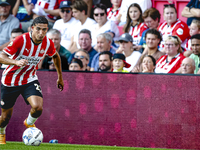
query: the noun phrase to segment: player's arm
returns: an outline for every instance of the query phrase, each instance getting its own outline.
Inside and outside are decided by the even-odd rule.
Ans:
[[[57,85],[60,90],[61,91],[62,91],[64,86],[62,74],[61,64],[61,60],[59,55],[56,51],[56,53],[52,58],[57,71],[58,76]]]
[[[28,64],[28,60],[23,59],[19,60],[10,59],[6,53],[2,52],[0,54],[0,63],[7,65],[15,65],[21,67],[26,66]]]

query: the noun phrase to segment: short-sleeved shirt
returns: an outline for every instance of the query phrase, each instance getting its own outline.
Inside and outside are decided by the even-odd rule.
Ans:
[[[191,39],[189,38],[188,37],[185,45],[184,48],[186,50],[192,50],[191,45]]]
[[[194,73],[196,74],[198,72],[200,63],[200,59],[198,55],[193,54],[192,53],[189,57],[193,59],[195,62],[195,69]]]
[[[8,57],[15,60],[19,60],[24,59],[28,60],[28,64],[25,66],[21,67],[14,65],[8,65],[6,69],[3,72],[1,81],[4,86],[17,86],[24,85],[38,79],[36,73],[37,68],[38,70],[38,63],[42,60],[45,55],[47,55],[51,58],[56,52],[56,50],[52,41],[45,36],[43,40],[40,44],[36,45],[33,42],[31,38],[31,33],[26,33],[20,36],[19,36],[12,41],[3,51],[4,52],[10,56]]]
[[[129,33],[133,38],[133,44],[138,45],[139,45],[140,39],[141,41],[142,34],[144,31],[148,29],[147,25],[143,23],[141,23],[133,27],[132,25],[130,28]]]
[[[9,15],[9,17],[3,22],[0,21],[0,46],[4,44],[5,43],[9,42],[10,41],[11,31],[15,28],[19,28],[19,23],[20,23],[18,19],[15,17],[11,15]]]
[[[98,27],[98,24],[95,24],[91,30],[92,38],[92,46],[94,47],[97,43],[97,36],[102,33],[109,32],[107,31],[112,32],[115,34],[115,35],[113,39],[114,41],[118,41],[120,36],[120,34],[119,30],[117,26],[113,21],[107,20],[107,22],[98,30],[95,29]]]
[[[175,35],[179,37],[182,42],[181,46],[184,47],[186,42],[186,39],[190,36],[189,33],[189,29],[188,25],[184,22],[178,19],[177,20],[177,21],[170,26],[169,27],[166,21],[159,26],[158,29],[160,32],[162,36],[163,40],[161,42],[160,47],[163,48],[164,48],[165,39],[170,35],[174,35],[173,36]]]
[[[178,53],[169,63],[167,60],[168,55],[164,55],[159,58],[156,63],[156,66],[155,73],[175,73],[180,67],[182,62],[185,57],[182,53]]]
[[[80,20],[74,27],[74,31],[73,29],[74,33],[73,31],[74,39],[74,43],[75,41],[79,50],[80,46],[78,43],[79,32],[83,29],[87,29],[91,31],[92,28],[94,28],[94,26],[96,23],[96,21],[88,17],[85,22],[84,24],[81,24]],[[71,53],[74,53],[74,51],[71,51]]]
[[[107,19],[115,22],[115,20],[116,22],[119,15],[120,8],[120,6],[117,10],[113,11],[113,7],[109,8],[107,10]]]
[[[61,2],[65,0],[37,0],[37,2],[35,6],[37,7],[41,7],[42,9],[46,9],[51,10],[58,9]],[[47,18],[55,20],[57,18],[55,16],[48,14],[46,14],[46,16]],[[38,9],[37,9],[38,11],[40,10]]]
[[[60,44],[66,48],[67,49],[68,49],[71,41],[71,37],[73,36],[74,28],[74,27],[79,21],[72,17],[68,22],[64,23],[63,19],[61,19],[57,20],[54,24],[53,29],[56,29],[60,31],[61,35],[61,42]]]

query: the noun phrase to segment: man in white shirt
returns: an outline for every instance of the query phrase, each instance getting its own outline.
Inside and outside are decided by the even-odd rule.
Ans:
[[[98,43],[97,42],[96,38],[99,34],[104,33],[108,31],[113,33],[114,35],[113,41],[114,39],[114,41],[118,41],[120,36],[119,30],[116,24],[114,24],[116,23],[107,19],[107,7],[104,5],[100,3],[100,4],[95,5],[94,8],[93,12],[95,21],[98,23],[93,26],[95,28],[91,29],[92,35],[92,46],[94,46]]]
[[[127,11],[128,9],[131,4],[135,3],[139,4],[142,10],[143,13],[146,9],[147,9],[152,7],[152,3],[151,0],[122,0],[121,8],[120,8],[118,21],[119,21],[122,26],[123,23],[124,25],[126,21]]]
[[[72,38],[73,34],[74,27],[79,21],[72,17],[72,10],[70,6],[71,6],[71,2],[69,1],[62,1],[60,4],[59,8],[60,8],[59,12],[61,19],[57,20],[54,24],[53,29],[56,29],[60,31],[61,33],[61,45],[67,49],[68,49],[69,46],[71,41],[71,36]]]
[[[71,53],[74,53],[77,49],[77,48],[79,49],[80,47],[78,43],[79,32],[83,29],[87,29],[90,30],[96,22],[92,19],[87,16],[87,12],[88,8],[87,4],[83,1],[75,1],[71,7],[72,7],[73,17],[78,20],[80,21],[74,26],[74,30],[72,31],[74,31],[73,36],[72,36],[70,45],[68,49]]]

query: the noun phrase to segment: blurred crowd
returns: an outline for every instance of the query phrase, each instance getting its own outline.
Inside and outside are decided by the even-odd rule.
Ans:
[[[46,36],[53,41],[55,47],[61,58],[62,70],[79,71],[119,72],[168,73],[200,74],[199,68],[200,64],[200,0],[190,0],[186,6],[181,11],[181,15],[187,18],[187,22],[180,20],[177,16],[177,10],[172,1],[164,5],[162,14],[158,9],[152,7],[152,0],[0,0],[0,52],[11,43],[16,37],[26,32],[31,32],[33,19],[39,16],[47,18],[49,22],[47,35]],[[46,57],[38,64],[38,69],[45,69],[54,70],[55,68],[52,58]],[[160,21],[163,14],[164,21]],[[5,65],[1,65],[1,68],[5,68]]]

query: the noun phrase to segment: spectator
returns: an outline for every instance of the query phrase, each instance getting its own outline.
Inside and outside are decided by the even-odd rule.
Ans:
[[[155,72],[158,73],[175,73],[175,72],[180,70],[180,68],[182,61],[185,57],[184,55],[183,57],[181,45],[181,41],[178,36],[168,36],[168,37],[165,41],[165,49],[166,55],[161,56],[157,61],[156,63],[156,67]]]
[[[62,71],[67,70],[69,70],[68,60],[66,59],[67,58],[61,55],[60,57],[61,59],[61,63]],[[48,61],[49,67],[48,69],[51,70],[56,70],[56,68],[53,62],[53,59],[52,59]]]
[[[86,29],[82,29],[79,34],[79,38],[78,42],[81,48],[82,49],[88,52],[90,57],[89,62],[87,69],[90,70],[91,66],[91,63],[93,58],[96,53],[97,55],[97,51],[91,46],[92,42],[91,34],[90,30]],[[73,53],[70,57],[68,61],[70,63],[71,61],[74,57],[75,53]]]
[[[56,49],[56,50],[60,56],[66,57],[65,58],[66,59],[68,60],[71,54],[70,52],[61,45],[60,46],[61,37],[61,33],[56,29],[52,29],[47,32],[47,37],[52,40]],[[40,63],[39,68],[40,69],[49,69],[49,63],[47,62],[51,61],[51,58],[48,57],[44,58],[42,65],[42,67]],[[66,65],[68,65],[67,63]],[[64,57],[63,59],[64,60]],[[61,62],[62,64],[62,61]]]
[[[10,41],[2,45],[3,48],[4,46],[4,48],[8,46],[10,42],[14,40],[17,36],[21,35],[25,32],[21,29],[19,28],[14,28],[11,32],[11,34]],[[2,64],[1,67],[1,68],[5,68],[9,65]]]
[[[10,14],[9,14],[11,7],[11,5],[7,2],[6,1],[4,2],[0,1],[0,50],[2,51],[4,47],[3,44],[4,44],[10,41],[11,33],[11,32],[14,28],[18,28],[19,26],[19,20],[15,17]]]
[[[196,68],[195,66],[195,73],[194,71],[195,75],[198,71],[200,66],[199,67],[200,63],[200,57],[199,59],[200,55],[200,34],[195,34],[197,35],[193,35],[191,38],[191,43],[192,53],[189,57],[193,59],[194,59],[195,63]]]
[[[189,27],[193,19],[200,20],[200,11],[199,7],[200,9],[200,4],[199,0],[190,0],[186,6],[186,8],[185,6],[181,13],[182,16],[188,18],[187,20],[187,24]]]
[[[112,7],[107,9],[107,19],[113,21],[118,25],[118,20],[117,20],[119,16],[120,7],[121,7],[122,0],[111,0],[112,6]]]
[[[125,61],[125,57],[124,54],[118,53],[117,53],[113,55],[113,72],[130,72],[126,70],[123,69],[125,68],[129,68],[131,65]]]
[[[110,51],[113,55],[115,52],[115,50],[111,47],[112,39],[111,35],[108,33],[102,33],[98,35],[97,38],[97,49],[98,53],[94,56],[92,60],[91,67],[90,71],[97,71],[99,67],[99,54],[104,51]]]
[[[3,50],[6,46],[8,46],[10,42],[16,38],[18,36],[24,33],[24,31],[22,29],[18,28],[14,28],[11,32],[11,34],[9,42],[6,43],[1,46]]]
[[[141,55],[141,53],[137,51],[136,52],[133,48],[133,39],[131,35],[127,33],[125,33],[121,35],[119,41],[119,50],[118,48],[117,53],[122,53],[124,54],[126,58],[126,62],[130,64],[132,66],[128,68],[125,68],[123,69],[129,72],[133,69],[139,59]]]
[[[75,19],[79,20],[79,22],[74,26],[74,30],[75,28],[73,35],[71,39],[71,42],[69,47],[69,51],[72,53],[73,53],[80,48],[80,45],[78,43],[78,39],[79,33],[82,29],[86,29],[91,30],[91,29],[94,25],[96,22],[92,19],[87,16],[87,10],[88,8],[86,3],[82,0],[76,0],[72,6],[71,5],[72,9],[73,15]]]
[[[117,26],[114,22],[107,19],[107,10],[106,6],[100,3],[100,4],[95,5],[94,8],[94,18],[97,23],[96,25],[95,23],[93,30],[90,32],[92,32],[92,36],[93,42],[92,46],[95,46],[97,42],[96,39],[97,35],[99,35],[101,33],[106,33],[104,32],[109,31],[113,33],[114,33],[114,35],[113,40],[115,41],[119,39],[120,35],[119,30]]]
[[[142,64],[142,72],[145,73],[154,73],[155,68],[156,64],[156,61],[154,57],[150,55],[146,55],[143,59]]]
[[[98,71],[105,72],[112,72],[112,56],[113,54],[112,53],[108,51],[103,51],[105,52],[101,52],[99,55],[99,66]]]
[[[187,50],[184,52],[184,56],[189,57],[190,53],[191,55],[192,53],[191,49],[192,51],[191,44],[191,39],[190,39],[193,35],[198,34],[200,34],[200,21],[198,20],[193,20],[190,26],[190,30],[189,34],[190,32],[190,36],[191,37],[187,38],[187,41],[184,48]]]
[[[68,49],[69,46],[71,41],[71,38],[73,35],[74,26],[80,21],[78,21],[73,17],[72,16],[72,10],[70,6],[71,6],[71,2],[69,1],[62,1],[60,4],[59,9],[60,7],[59,12],[61,19],[58,19],[54,24],[53,29],[56,29],[60,31],[62,36],[61,37],[61,45],[67,49]]]
[[[142,53],[146,46],[145,36],[146,32],[150,29],[157,29],[157,28],[159,25],[160,20],[160,16],[161,16],[159,11],[155,8],[150,8],[148,9],[144,12],[142,16],[146,25],[147,25],[148,29],[143,32],[141,38],[141,39],[138,46],[134,46],[134,49],[139,50],[140,50],[141,54]]]
[[[167,4],[165,5],[164,6],[164,18],[165,22],[162,23],[158,28],[159,31],[161,32],[163,40],[161,43],[160,47],[163,52],[165,52],[164,45],[165,44],[164,42],[168,37],[169,35],[178,36],[180,39],[182,44],[180,45],[183,47],[185,46],[186,40],[189,36],[189,29],[186,23],[178,19],[177,18],[177,11],[174,5],[175,4]]]
[[[20,22],[24,22],[29,21],[32,19],[32,15],[29,11],[28,13],[24,5],[25,2],[26,4],[26,0],[16,0],[16,2],[13,9],[12,8],[12,13],[15,17],[19,19]],[[37,0],[31,0],[32,5],[35,5],[37,2]]]
[[[143,23],[142,12],[141,8],[140,7],[137,3],[134,3],[130,5],[127,12],[127,17],[126,24],[125,24],[123,29],[125,33],[129,33],[133,38],[133,42],[134,46],[137,46],[139,44],[142,34],[148,27]]]
[[[181,66],[181,73],[184,74],[194,74],[195,68],[195,62],[192,58],[188,58],[188,57],[184,59],[183,60]]]
[[[37,0],[37,3],[35,5],[32,3],[28,3],[28,0],[23,0],[23,3],[28,13],[29,14],[33,13],[33,19],[37,18],[38,16],[42,16],[48,19],[48,29],[51,29],[53,27],[54,23],[59,15],[59,6],[62,0]],[[31,21],[23,22],[21,23],[22,27],[22,28],[25,32],[30,31],[30,27],[33,21],[34,20],[29,20]]]
[[[121,25],[125,24],[127,20],[126,21],[127,17],[127,11],[131,4],[136,3],[140,6],[141,9],[142,7],[142,12],[143,12],[147,9],[152,7],[152,3],[151,0],[123,0],[121,6],[119,13],[118,21],[119,25]]]
[[[89,71],[87,68],[90,58],[90,57],[87,51],[83,50],[84,49],[80,49],[76,52],[75,53],[74,58],[80,59],[82,62],[83,66],[82,70],[85,71]]]
[[[11,32],[10,42],[16,38],[18,36],[23,34],[25,32],[20,28],[14,28]]]
[[[72,61],[69,66],[69,70],[72,71],[82,71],[83,65],[81,60],[76,58],[73,58]]]
[[[158,50],[158,46],[162,40],[162,38],[160,32],[155,29],[151,29],[146,32],[145,37],[146,45],[145,50],[142,55],[138,61],[136,65],[132,70],[132,72],[141,72],[142,70],[142,66],[141,66],[143,58],[145,57],[143,56],[150,55],[154,57],[156,61],[163,55],[165,54],[163,53],[162,52]]]

